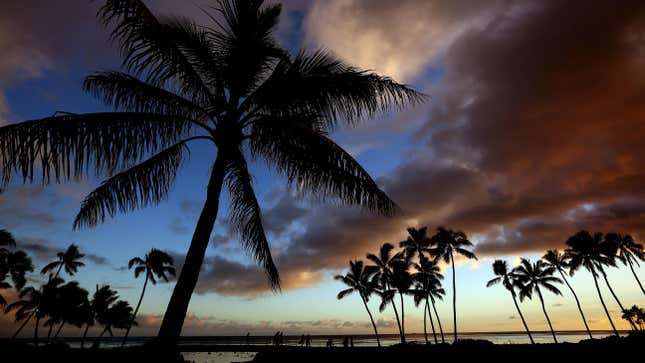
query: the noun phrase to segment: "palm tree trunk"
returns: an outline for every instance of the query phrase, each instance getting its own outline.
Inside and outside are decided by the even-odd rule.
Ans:
[[[379,337],[378,333],[377,328],[373,319],[373,317],[365,299],[361,295],[361,298],[363,302],[367,312],[370,318],[375,334],[377,342],[378,347],[380,347],[381,346]]]
[[[395,302],[393,297],[392,301],[392,305],[394,310],[400,337],[401,337],[402,340],[402,334],[401,323],[399,317],[398,310],[397,310]],[[389,285],[387,284],[385,284],[385,289],[388,290],[389,290]]]
[[[586,320],[585,316],[581,307],[581,305],[577,296],[571,285],[570,285],[563,272],[560,268],[558,268],[563,280],[571,292],[576,302],[579,311],[590,339],[593,339],[593,337],[589,327]]]
[[[426,319],[427,321],[427,309],[425,303],[424,305],[424,309],[423,324],[424,336],[425,344],[428,345],[427,328]],[[427,298],[426,300],[426,305],[427,303]]]
[[[553,328],[549,317],[545,308],[544,301],[541,293],[539,289],[539,287],[537,290],[539,298],[541,303],[542,309],[543,311],[549,326],[555,343],[557,344],[558,342]]]
[[[38,331],[40,319],[40,317],[36,316],[36,321],[34,331],[34,343],[37,348],[38,346]]]
[[[59,269],[58,267],[57,271],[53,278],[54,279],[58,277],[60,273],[63,266],[63,264],[62,259],[59,266]]]
[[[52,329],[53,331],[53,327],[54,323],[50,324],[48,331],[46,343],[49,343],[51,337]]]
[[[440,318],[436,309],[434,298],[431,295],[431,300],[434,312],[437,319],[441,337],[442,339],[442,343],[445,343],[445,340],[441,322],[440,323]]]
[[[593,270],[591,270],[594,281],[600,300],[605,312],[608,319],[616,337],[619,337],[619,333],[618,333],[611,317],[608,310],[603,298],[598,284],[597,277],[595,270],[591,269]]]
[[[214,164],[207,190],[206,200],[195,229],[189,249],[166,311],[158,335],[159,339],[163,340],[170,344],[176,344],[181,332],[190,300],[198,279],[205,254],[216,219],[219,205],[219,199],[226,171],[226,162],[222,149],[219,149],[217,158]]]
[[[615,293],[608,280],[608,278],[604,270],[605,269],[600,268],[599,269],[608,288],[618,305],[620,307],[621,313],[625,311],[625,309]],[[633,330],[637,330],[635,323],[633,322],[631,318],[627,319],[631,326]]]
[[[90,325],[88,324],[86,324],[86,327],[83,334],[81,341],[81,349],[84,349],[84,346],[88,332]]]
[[[404,305],[403,294],[400,292],[399,291],[401,306],[401,341],[404,345],[406,343],[405,330],[405,326]]]
[[[458,341],[457,340],[457,328],[456,307],[456,275],[455,271],[454,258],[451,250],[450,255],[450,256],[452,267],[452,272],[453,294],[453,334],[454,338],[453,343]]]
[[[31,319],[34,315],[35,312],[32,312],[25,320],[21,326],[19,328],[13,335],[11,339],[15,339],[27,324]]]
[[[518,303],[517,302],[516,297],[514,293],[511,293],[513,300],[514,304],[523,324],[528,335],[530,340],[531,344],[535,344],[528,326],[522,313]]]
[[[638,277],[634,269],[630,258],[627,258],[628,263],[631,270],[643,294],[645,294],[645,290]]]
[[[129,335],[129,333],[134,323],[137,314],[143,299],[146,289],[148,281],[150,276],[150,272],[148,270],[146,273],[145,280],[141,294],[139,300],[132,316],[132,317],[122,341],[121,347],[123,347],[125,344]]]
[[[62,329],[66,322],[64,320],[60,325],[58,329],[57,330],[56,335],[55,333],[54,338],[58,338],[59,335]]]
[[[436,331],[434,325],[432,314],[428,300],[427,298],[425,306],[427,312],[429,316],[430,321],[434,339],[436,345],[438,342]]]

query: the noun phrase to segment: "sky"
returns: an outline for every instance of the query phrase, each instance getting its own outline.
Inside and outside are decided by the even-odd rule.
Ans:
[[[270,334],[281,329],[288,334],[371,333],[370,322],[357,295],[338,301],[335,295],[344,287],[332,278],[344,270],[350,259],[363,258],[385,242],[397,243],[406,237],[406,226],[428,226],[431,231],[440,225],[464,231],[474,243],[478,261],[456,261],[458,326],[461,331],[518,331],[522,329],[508,293],[500,287],[486,288],[494,260],[500,258],[515,266],[521,257],[537,259],[549,248],[564,248],[564,241],[578,230],[630,233],[640,242],[645,238],[645,125],[645,3],[638,1],[528,1],[334,0],[318,1],[284,1],[278,36],[283,46],[290,50],[326,48],[352,65],[386,75],[429,95],[427,103],[336,130],[331,136],[362,163],[403,212],[388,218],[307,198],[287,188],[285,178],[261,161],[251,161],[255,188],[263,210],[263,218],[282,279],[282,293],[271,293],[264,275],[239,245],[228,224],[226,194],[184,328],[183,335],[211,335]],[[102,181],[98,178],[57,185],[11,183],[0,196],[0,227],[11,230],[21,247],[32,255],[38,269],[71,243],[79,244],[87,265],[74,277],[91,292],[96,284],[109,284],[134,305],[144,282],[127,270],[127,261],[155,247],[170,252],[180,267],[205,195],[205,187],[216,149],[196,143],[172,190],[170,198],[156,207],[117,216],[94,228],[72,231],[72,222],[84,196]],[[109,109],[80,90],[83,77],[95,70],[119,69],[119,53],[95,16],[99,1],[4,0],[0,20],[0,124],[51,116],[55,111],[89,112]],[[155,335],[173,287],[173,282],[148,288],[133,335]],[[592,329],[609,329],[590,275],[581,271],[570,279],[580,298]],[[563,285],[563,296],[548,295],[544,298],[556,330],[584,330],[571,295]],[[146,2],[155,13],[187,16],[205,25],[208,21],[199,7],[213,5],[209,0],[178,1],[152,0]],[[624,305],[645,305],[645,300],[628,268],[609,269],[608,276]],[[521,304],[532,330],[548,330],[537,299]],[[412,332],[422,332],[423,311],[406,301],[406,328]],[[392,310],[375,314],[380,332],[397,332]],[[451,291],[448,284],[446,299],[437,306],[445,327],[452,320]],[[627,329],[607,288],[602,291],[618,326]],[[15,329],[10,316],[0,316],[0,335],[10,335]],[[43,278],[34,273],[29,280],[36,285]],[[373,299],[369,304],[376,313],[378,303]],[[644,281],[643,268],[635,270]]]

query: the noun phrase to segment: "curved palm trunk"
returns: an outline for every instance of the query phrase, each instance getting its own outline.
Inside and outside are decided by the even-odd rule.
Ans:
[[[401,324],[399,317],[398,311],[395,304],[394,297],[392,300],[393,311],[394,310],[398,328],[400,337],[402,337],[402,333]],[[385,285],[386,290],[389,290],[389,286],[390,285],[386,284]]]
[[[605,269],[600,268],[599,269],[608,288],[613,297],[620,308],[621,312],[624,312],[625,310],[624,306],[622,304],[615,293],[608,280],[608,278],[604,270]],[[631,326],[632,330],[636,330],[638,329],[630,317],[629,319],[627,319]]]
[[[83,334],[81,341],[81,349],[84,349],[84,346],[88,332],[90,325],[88,324],[86,324],[86,327]]]
[[[363,302],[367,312],[370,318],[375,334],[377,342],[378,347],[381,347],[379,335],[377,329],[377,328],[373,319],[373,317],[365,299],[361,295],[361,298]]]
[[[46,343],[49,343],[50,341],[53,328],[53,324],[54,326],[53,322],[52,324],[50,324],[48,331]]]
[[[38,339],[38,331],[40,319],[41,318],[37,316],[34,330],[34,343],[37,348],[39,346]]]
[[[148,270],[145,277],[145,280],[141,294],[139,300],[132,316],[132,318],[129,324],[123,339],[122,342],[121,346],[122,348],[125,344],[129,335],[129,333],[134,323],[137,314],[143,299],[146,289],[148,281],[150,276],[150,272]]]
[[[399,291],[401,306],[401,341],[404,345],[406,343],[405,328],[404,323],[405,325],[404,309],[404,305],[403,294],[400,292]]]
[[[563,272],[559,267],[558,270],[560,273],[563,280],[571,292],[576,302],[579,311],[590,339],[593,339],[593,337],[589,327],[586,320],[585,316],[581,307],[581,305],[577,296],[571,285],[570,285]]]
[[[445,343],[445,340],[441,322],[440,323],[440,318],[437,311],[434,299],[431,295],[431,301],[434,312],[437,319],[441,337],[442,341],[442,343]]]
[[[627,258],[628,263],[631,271],[635,278],[643,294],[645,294],[645,290],[638,277],[633,267],[633,265],[630,258]]]
[[[456,307],[456,275],[455,271],[454,258],[452,253],[451,251],[450,256],[452,267],[452,272],[453,294],[453,334],[454,338],[453,343],[458,341],[457,340],[457,328]]]
[[[608,319],[616,337],[619,337],[619,333],[618,333],[611,317],[605,303],[603,298],[599,287],[595,270],[591,270],[593,278],[600,300],[605,312]]]
[[[553,328],[549,317],[545,308],[544,301],[541,293],[539,289],[537,289],[538,295],[541,303],[542,309],[547,321],[553,337],[555,343],[557,344],[558,342]]]
[[[53,278],[54,279],[56,279],[59,275],[61,271],[63,266],[63,263],[62,260],[57,271]]]
[[[513,300],[514,304],[523,324],[528,335],[530,340],[531,344],[535,344],[528,326],[522,313],[518,303],[517,302],[516,297],[514,293],[511,293]]]
[[[197,282],[203,261],[217,215],[219,204],[219,199],[226,171],[226,161],[220,149],[212,171],[207,190],[206,200],[195,229],[189,249],[166,311],[158,335],[159,339],[171,344],[175,344],[180,335],[191,297]]]
[[[430,321],[434,339],[436,345],[437,343],[438,345],[438,341],[436,332],[433,320],[432,313],[430,309],[430,307],[427,297],[426,300],[425,308],[429,316]]]
[[[58,329],[57,330],[56,335],[55,333],[54,338],[58,338],[59,335],[62,329],[66,322],[64,320],[60,325]]]
[[[423,320],[424,338],[426,346],[429,342],[428,343],[427,330],[427,326],[426,322],[427,318],[427,309],[425,303],[424,305],[424,315]],[[427,303],[427,298],[426,300],[426,305]]]
[[[32,312],[25,320],[21,326],[19,328],[13,335],[11,339],[15,339],[27,324],[31,319],[34,315],[34,312]]]

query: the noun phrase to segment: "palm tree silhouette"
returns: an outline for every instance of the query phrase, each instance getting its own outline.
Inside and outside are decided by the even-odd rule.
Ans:
[[[59,287],[56,306],[60,309],[59,313],[60,317],[60,324],[54,337],[58,337],[64,325],[69,324],[79,328],[81,328],[84,323],[83,314],[83,309],[88,303],[88,291],[79,286],[78,281],[71,281]]]
[[[443,227],[438,227],[437,232],[430,240],[431,246],[429,252],[437,261],[442,258],[445,263],[451,263],[452,269],[453,301],[453,330],[454,342],[457,342],[457,333],[456,300],[456,283],[454,259],[454,255],[458,254],[470,259],[477,259],[476,255],[465,248],[473,246],[464,232],[450,230]]]
[[[517,278],[518,285],[520,288],[520,302],[525,298],[531,299],[533,292],[536,292],[540,300],[541,306],[551,331],[555,343],[557,343],[557,339],[549,317],[545,308],[544,302],[540,287],[542,287],[555,294],[561,295],[560,291],[553,283],[563,283],[559,278],[552,275],[555,273],[556,268],[546,264],[541,259],[532,264],[526,259],[522,258],[519,266],[514,269],[513,273]]]
[[[58,260],[52,262],[48,264],[42,269],[41,274],[45,274],[50,272],[56,269],[56,273],[52,276],[55,278],[59,277],[60,272],[64,268],[66,273],[72,276],[76,273],[79,268],[86,265],[78,260],[82,259],[85,255],[81,253],[75,244],[71,244],[66,251],[57,253]]]
[[[91,300],[81,311],[84,318],[86,327],[83,334],[81,342],[81,348],[84,348],[84,344],[86,339],[89,328],[97,322],[104,321],[107,317],[110,306],[118,300],[118,294],[108,286],[103,286],[99,287],[98,284]]]
[[[413,294],[414,296],[414,301],[417,307],[422,302],[424,302],[424,337],[427,345],[428,342],[426,328],[426,315],[429,315],[432,330],[435,343],[436,345],[438,342],[431,311],[430,309],[429,300],[432,299],[434,307],[434,298],[442,299],[445,292],[441,285],[441,281],[443,277],[435,261],[429,259],[425,255],[421,254],[418,263],[413,264],[417,272],[412,277],[416,284]]]
[[[380,348],[380,340],[375,322],[367,304],[370,296],[374,291],[376,283],[374,278],[379,269],[376,266],[364,265],[363,261],[359,260],[349,262],[350,266],[348,273],[345,275],[338,275],[334,278],[342,282],[350,288],[348,288],[339,292],[336,299],[340,300],[354,292],[358,292],[361,299],[368,314],[376,336],[377,344]]]
[[[603,264],[611,263],[612,259],[606,255],[607,252],[601,244],[602,237],[602,233],[596,233],[592,236],[589,232],[583,230],[570,237],[566,242],[568,247],[565,252],[569,259],[569,274],[572,276],[581,266],[588,270],[592,275],[599,298],[615,335],[619,337],[618,333],[602,296],[598,283],[598,277],[597,270]]]
[[[22,288],[18,294],[19,300],[16,301],[6,306],[5,313],[8,313],[15,310],[14,318],[16,322],[23,322],[17,331],[13,334],[12,339],[15,339],[35,314],[42,298],[42,292],[38,289],[31,286]]]
[[[624,310],[621,317],[628,322],[637,324],[638,327],[637,330],[642,331],[644,330],[643,324],[645,323],[644,319],[645,317],[645,310],[634,305],[629,309]]]
[[[132,321],[133,314],[133,310],[127,301],[119,300],[109,306],[109,308],[100,314],[97,314],[97,322],[102,325],[104,329],[95,342],[96,346],[98,346],[102,337],[105,333],[109,333],[112,338],[113,336],[113,329],[127,329],[132,324],[137,325],[136,321]]]
[[[266,270],[272,289],[279,290],[279,277],[261,221],[260,207],[254,192],[245,154],[264,159],[286,176],[291,187],[391,217],[398,208],[355,159],[328,137],[328,132],[342,120],[353,126],[360,120],[423,101],[425,96],[388,78],[349,66],[325,51],[301,52],[293,57],[279,46],[274,34],[282,8],[278,5],[263,6],[261,0],[221,0],[216,7],[212,26],[203,26],[179,17],[156,17],[141,0],[106,0],[99,13],[102,22],[113,25],[111,37],[120,47],[126,72],[99,72],[85,78],[84,89],[112,106],[117,111],[82,114],[58,113],[50,117],[13,124],[0,128],[0,155],[3,181],[7,184],[15,172],[32,182],[35,170],[41,171],[43,183],[80,179],[88,174],[111,175],[84,200],[74,223],[75,228],[93,226],[118,213],[157,204],[166,199],[179,169],[188,155],[188,145],[200,140],[214,146],[212,154],[214,159],[206,192],[206,199],[159,332],[159,338],[175,342],[179,336],[217,215],[220,196],[225,183],[230,193],[231,222],[243,245]]]
[[[639,261],[645,261],[645,252],[642,244],[636,243],[632,236],[630,235],[621,236],[620,234],[612,233],[606,235],[606,239],[613,240],[617,249],[617,257],[623,264],[628,265],[641,290],[644,295],[645,291],[634,269],[633,265],[640,266]]]
[[[19,250],[11,250],[10,248],[15,247],[15,242],[10,234],[3,236],[2,230],[0,230],[0,246],[5,246],[9,248],[0,247],[0,289],[5,289],[13,287],[7,280],[8,276],[11,280],[16,291],[20,291],[26,284],[26,273],[33,271],[33,266],[31,258],[23,251]],[[5,306],[7,302],[4,297],[0,293],[0,306]]]
[[[406,240],[400,242],[399,246],[403,249],[407,259],[411,260],[415,256],[422,257],[427,250],[430,244],[430,240],[427,236],[427,227],[424,227],[417,229],[413,227],[408,227],[407,231],[409,235]]]
[[[493,263],[493,270],[496,277],[488,281],[486,285],[488,287],[501,283],[511,294],[514,304],[532,344],[535,344],[528,326],[522,313],[519,305],[517,302],[515,288],[517,284],[517,277],[514,271],[509,271],[507,262],[503,260],[495,260]]]
[[[548,250],[542,258],[545,262],[548,265],[555,268],[560,274],[562,279],[571,292],[575,300],[580,314],[590,339],[594,339],[588,325],[579,300],[575,292],[570,284],[566,278],[565,274],[565,270],[569,267],[567,262],[569,258],[565,253],[561,253],[557,249],[553,250]]]
[[[131,323],[134,322],[144,296],[148,281],[155,285],[157,279],[162,279],[166,282],[168,282],[168,275],[175,276],[175,269],[173,265],[173,258],[167,253],[157,249],[153,248],[143,257],[145,258],[136,257],[130,260],[128,264],[128,268],[131,269],[135,266],[134,273],[136,279],[140,274],[145,273],[145,280],[140,297],[133,314]],[[131,324],[127,329],[122,342],[122,347],[127,340],[131,328]]]
[[[15,239],[12,234],[12,233],[8,231],[5,229],[0,229],[0,246],[15,247],[16,243]]]
[[[379,283],[380,290],[378,292],[382,300],[379,309],[381,313],[391,301],[393,302],[394,291],[390,289],[390,284],[392,273],[392,264],[403,257],[401,251],[393,255],[392,253],[394,246],[389,243],[384,243],[379,249],[378,256],[369,252],[365,257],[378,267],[376,278]],[[395,315],[402,342],[404,339],[401,327],[398,311],[394,302],[392,304]]]
[[[602,276],[605,283],[620,309],[622,313],[625,309],[624,306],[613,289],[608,279],[608,277],[604,269],[604,266],[616,267],[616,260],[618,257],[618,235],[614,233],[607,233],[599,244],[599,249],[606,258],[602,261],[598,261],[597,267]],[[635,323],[630,321],[630,324],[633,330],[637,330]],[[599,233],[598,236],[602,236],[602,233]]]

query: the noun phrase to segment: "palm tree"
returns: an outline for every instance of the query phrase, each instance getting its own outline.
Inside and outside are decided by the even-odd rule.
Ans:
[[[136,257],[130,260],[128,264],[128,268],[131,269],[135,266],[134,273],[136,279],[140,274],[145,273],[145,279],[142,291],[140,297],[133,314],[131,324],[127,329],[122,342],[122,347],[126,341],[139,309],[144,296],[148,281],[155,285],[157,279],[162,279],[166,282],[168,282],[168,275],[175,276],[175,269],[173,265],[173,258],[168,254],[160,250],[152,248],[144,257],[145,258]]]
[[[531,299],[533,292],[536,292],[540,300],[543,311],[551,331],[555,343],[557,343],[557,339],[549,317],[545,308],[544,302],[540,287],[542,287],[555,294],[561,295],[560,291],[554,284],[563,282],[558,277],[554,277],[555,267],[549,266],[540,260],[532,264],[526,259],[522,258],[519,266],[515,268],[513,272],[517,279],[518,285],[520,288],[520,302],[525,298]]]
[[[403,248],[405,254],[407,258],[411,260],[414,256],[422,257],[427,250],[430,244],[430,240],[427,236],[427,227],[423,227],[418,229],[412,227],[407,228],[408,236],[405,240],[400,242],[400,247]]]
[[[6,306],[5,313],[8,313],[15,310],[14,318],[16,322],[22,322],[22,323],[18,330],[13,334],[12,339],[15,339],[35,314],[42,298],[42,292],[34,287],[31,286],[21,289],[18,296],[20,299]]]
[[[487,282],[486,286],[489,287],[501,282],[504,287],[510,292],[513,299],[514,304],[532,344],[535,344],[530,331],[517,301],[515,289],[517,277],[513,271],[509,271],[507,262],[503,260],[495,260],[493,264],[493,270],[496,277]]]
[[[631,323],[636,322],[637,326],[637,330],[643,331],[643,322],[644,324],[643,318],[645,315],[645,310],[634,305],[629,309],[623,310],[622,318],[627,321]]]
[[[596,270],[603,264],[611,263],[611,257],[607,256],[605,250],[601,244],[602,237],[602,233],[596,233],[592,236],[589,232],[583,230],[570,237],[566,242],[569,247],[564,251],[569,259],[568,265],[569,267],[569,274],[572,276],[581,266],[588,270],[592,275],[599,298],[615,335],[619,337],[618,333],[602,296],[598,283],[598,275]]]
[[[370,253],[366,255],[366,258],[376,265],[379,270],[376,275],[376,278],[379,283],[379,291],[377,291],[381,297],[382,302],[379,308],[381,313],[386,307],[392,300],[394,292],[390,287],[390,282],[392,274],[392,264],[403,257],[401,251],[393,255],[392,253],[394,246],[389,243],[384,243],[379,249],[378,256],[374,254]],[[392,303],[400,335],[402,340],[404,339],[401,328],[401,324],[397,308],[395,303]]]
[[[13,251],[4,248],[0,248],[0,289],[12,288],[12,285],[6,281],[9,276],[16,291],[20,291],[26,284],[26,273],[33,271],[33,266],[31,258],[23,251],[19,250]],[[4,297],[0,293],[0,306],[5,306],[7,302]]]
[[[452,269],[453,301],[453,330],[454,342],[457,342],[457,328],[456,305],[456,283],[454,259],[454,255],[458,254],[470,259],[477,259],[476,255],[465,248],[473,246],[464,232],[450,230],[443,227],[438,227],[437,232],[430,240],[432,246],[429,250],[430,253],[437,261],[442,258],[445,263],[451,263]]]
[[[623,305],[613,289],[608,279],[608,277],[604,269],[604,266],[616,267],[616,260],[618,257],[619,236],[614,233],[607,233],[599,244],[601,253],[606,257],[602,262],[597,262],[597,267],[602,276],[605,283],[620,309],[622,313],[625,309]],[[637,330],[637,326],[632,322],[630,324],[633,330]],[[597,234],[601,237],[602,233]]]
[[[548,266],[554,267],[560,274],[562,279],[571,292],[575,300],[580,314],[590,339],[594,339],[588,325],[579,300],[575,292],[572,287],[567,280],[565,275],[565,271],[568,267],[568,257],[566,254],[562,253],[556,249],[554,250],[548,250],[542,258]]]
[[[101,314],[97,314],[97,322],[102,325],[104,329],[95,342],[98,347],[101,338],[102,338],[105,333],[109,333],[112,338],[113,336],[113,329],[127,329],[132,324],[137,325],[137,323],[132,320],[133,314],[133,310],[127,301],[119,300],[113,304],[105,311]]]
[[[263,6],[261,0],[219,0],[212,26],[202,26],[180,17],[156,17],[141,0],[106,0],[98,13],[102,22],[113,25],[112,38],[121,48],[126,72],[99,72],[85,78],[84,89],[114,107],[115,111],[83,114],[58,113],[46,118],[13,124],[0,128],[0,155],[3,181],[7,184],[15,172],[32,182],[35,170],[42,172],[42,183],[62,182],[91,174],[110,175],[108,179],[86,197],[74,222],[76,228],[94,226],[117,213],[157,204],[166,199],[179,169],[188,155],[188,146],[197,140],[214,146],[205,202],[159,332],[160,338],[174,343],[179,336],[216,219],[222,189],[225,183],[230,193],[231,222],[243,245],[266,270],[272,289],[279,290],[279,277],[262,224],[260,207],[254,192],[246,155],[264,159],[286,176],[291,187],[389,216],[397,212],[397,207],[353,157],[330,139],[327,133],[342,120],[352,125],[365,118],[423,101],[425,96],[388,78],[349,66],[325,51],[301,52],[293,57],[278,45],[275,35],[281,9],[279,5]]]
[[[60,324],[54,337],[58,337],[65,324],[70,324],[80,329],[84,323],[83,309],[88,305],[88,291],[79,286],[78,281],[72,281],[59,287],[58,290],[58,305],[60,308]]]
[[[16,243],[15,239],[11,233],[5,229],[0,229],[0,246],[4,246],[13,247],[17,244]]]
[[[613,240],[617,249],[617,257],[623,264],[628,265],[641,290],[644,295],[645,291],[634,269],[633,265],[640,266],[639,261],[645,261],[645,253],[643,245],[635,242],[635,241],[631,235],[626,235],[622,236],[619,234],[611,233],[606,235],[606,239]]]
[[[428,342],[426,328],[426,315],[429,315],[431,326],[433,333],[435,344],[439,343],[438,342],[431,311],[430,310],[429,300],[432,299],[434,307],[434,298],[442,299],[445,292],[441,285],[441,281],[443,277],[435,261],[431,260],[421,253],[418,263],[413,264],[417,272],[412,277],[416,284],[413,294],[416,307],[422,302],[425,302],[424,311],[424,337],[427,345]],[[439,320],[438,314],[437,319]]]
[[[338,300],[342,299],[350,294],[357,291],[370,318],[375,334],[378,346],[380,347],[380,340],[375,322],[367,304],[370,296],[374,292],[375,282],[374,277],[378,270],[377,266],[364,265],[362,260],[357,260],[355,261],[350,261],[350,267],[348,273],[345,275],[338,275],[334,278],[342,282],[350,288],[348,288],[339,292],[337,296]]]
[[[81,348],[84,348],[84,344],[86,339],[89,328],[99,321],[99,318],[102,321],[106,319],[110,306],[119,299],[118,294],[107,285],[99,288],[98,284],[91,300],[81,311],[84,318],[86,327],[83,334],[81,342]]]
[[[78,268],[83,267],[85,263],[78,261],[83,258],[85,255],[81,253],[78,248],[75,244],[71,244],[66,251],[57,253],[58,259],[48,264],[42,269],[41,274],[45,274],[50,272],[56,269],[56,273],[53,275],[54,279],[58,277],[62,269],[64,268],[66,273],[72,276],[77,272]]]

